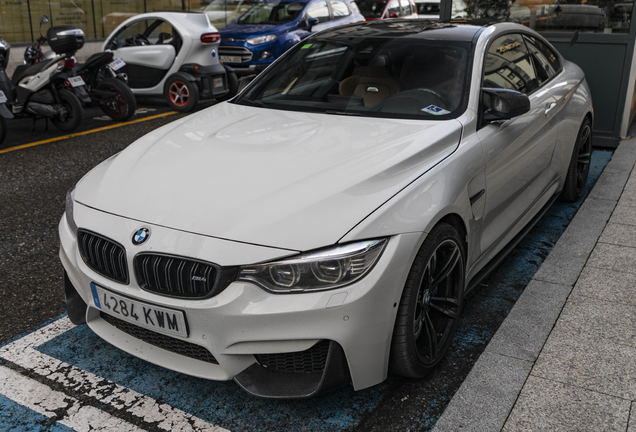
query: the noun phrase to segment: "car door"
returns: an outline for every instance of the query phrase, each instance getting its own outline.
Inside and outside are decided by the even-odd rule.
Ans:
[[[520,33],[510,33],[496,38],[489,46],[484,62],[482,86],[517,90],[528,95],[531,107],[529,113],[504,121],[499,121],[483,125],[477,133],[484,149],[486,164],[486,201],[482,226],[481,249],[486,254],[493,246],[506,244],[528,222],[530,209],[540,202],[552,180],[547,174],[558,135],[558,121],[555,108],[557,104],[554,94],[541,87],[542,81],[537,78],[533,60]],[[488,97],[483,95],[484,110],[488,103]]]
[[[179,35],[168,22],[158,19],[136,21],[122,29],[110,39],[106,49],[113,51],[115,58],[121,58],[126,64],[122,70],[128,75],[129,85],[132,89],[150,88],[155,86],[161,82],[174,62],[178,49],[182,43]]]

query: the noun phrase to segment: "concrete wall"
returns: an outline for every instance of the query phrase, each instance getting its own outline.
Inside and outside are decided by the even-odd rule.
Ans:
[[[12,46],[11,49],[9,61],[7,68],[7,73],[9,77],[11,77],[15,68],[19,65],[23,64],[24,56],[24,52],[27,47],[23,46],[18,47]],[[104,41],[99,41],[97,42],[86,42],[83,48],[76,53],[75,57],[79,63],[85,62],[88,57],[97,52],[100,52]],[[50,50],[46,44],[43,48],[44,52]]]

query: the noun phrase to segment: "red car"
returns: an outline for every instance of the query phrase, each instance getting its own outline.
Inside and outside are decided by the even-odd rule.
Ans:
[[[414,0],[356,0],[355,2],[366,21],[391,18],[418,18],[417,9]]]

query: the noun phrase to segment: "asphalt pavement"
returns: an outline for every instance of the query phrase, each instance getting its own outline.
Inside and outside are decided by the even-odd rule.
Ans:
[[[247,395],[232,383],[211,382],[181,375],[143,362],[104,343],[85,326],[73,327],[64,315],[61,269],[58,258],[57,224],[63,212],[65,193],[91,168],[146,133],[181,116],[176,114],[88,133],[0,154],[0,366],[0,430],[66,430],[59,425],[82,431],[78,425],[110,425],[112,429],[123,430],[132,426],[145,430],[178,430],[182,424],[184,429],[310,431],[390,431],[431,430],[442,413],[447,410],[439,423],[443,424],[457,402],[453,397],[472,370],[476,361],[491,355],[485,348],[521,295],[533,286],[533,278],[556,244],[582,203],[556,203],[512,253],[467,301],[460,328],[446,359],[432,376],[417,381],[391,376],[386,382],[358,393],[347,387],[307,401],[265,401]],[[602,173],[613,153],[605,151],[594,151],[587,194]]]

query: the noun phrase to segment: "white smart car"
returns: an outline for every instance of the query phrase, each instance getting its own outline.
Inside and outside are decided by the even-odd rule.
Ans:
[[[136,96],[164,96],[170,107],[175,110],[185,112],[193,110],[198,101],[208,99],[226,100],[235,95],[238,88],[238,80],[232,69],[220,63],[218,52],[221,37],[218,31],[210,22],[207,15],[202,12],[153,12],[133,16],[118,26],[108,37],[102,47],[102,51],[113,51],[115,59],[121,59],[124,63],[118,71],[126,73],[128,77],[128,85]]]
[[[590,164],[592,112],[590,92],[581,69],[563,58],[542,36],[518,24],[504,23],[487,26],[458,26],[427,21],[394,19],[348,25],[320,32],[298,44],[265,70],[238,97],[157,129],[94,168],[68,194],[66,212],[59,225],[68,317],[76,324],[84,323],[108,342],[140,358],[177,371],[212,380],[235,380],[245,391],[268,398],[306,397],[348,382],[358,391],[382,382],[390,371],[409,377],[425,377],[443,358],[457,329],[466,292],[476,287],[557,198],[576,200],[583,194]]]

